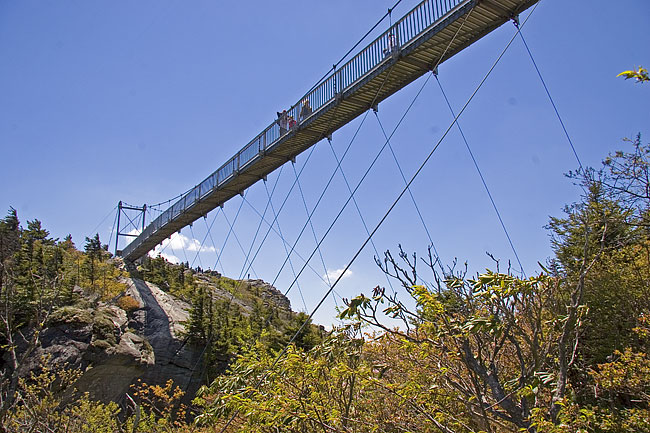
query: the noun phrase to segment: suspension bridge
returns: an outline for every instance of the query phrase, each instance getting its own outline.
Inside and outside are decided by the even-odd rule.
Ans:
[[[141,258],[172,235],[238,195],[243,195],[247,189],[302,153],[369,110],[376,110],[379,103],[425,74],[436,71],[438,66],[505,23],[512,20],[518,25],[519,14],[534,5],[539,0],[424,0],[343,64],[337,64],[293,105],[284,112],[279,113],[273,122],[208,177],[180,197],[148,225],[143,224],[146,208],[130,208],[142,212],[142,231],[121,251],[115,251],[127,261],[133,262]],[[120,229],[118,212],[117,237],[124,234]]]
[[[146,226],[144,219],[149,207],[118,204],[116,249],[119,235],[130,235],[136,238],[119,253],[129,262],[137,261],[187,225],[192,231],[192,223],[238,195],[243,196],[235,220],[251,186],[263,179],[268,200],[263,213],[250,206],[261,219],[247,251],[234,234],[232,222],[221,212],[230,228],[223,243],[224,248],[232,232],[245,258],[238,280],[243,284],[270,232],[274,231],[281,240],[286,254],[271,258],[283,262],[271,285],[275,285],[285,266],[289,265],[293,275],[290,283],[283,287],[285,296],[296,285],[307,313],[307,307],[298,279],[308,267],[328,286],[316,302],[308,316],[253,387],[258,388],[329,296],[337,304],[335,288],[367,245],[372,245],[377,260],[380,256],[372,238],[404,195],[409,194],[435,255],[429,257],[432,269],[439,265],[444,274],[430,233],[410,187],[452,129],[457,128],[515,257],[522,276],[526,274],[499,210],[458,120],[482,87],[515,39],[520,38],[541,82],[578,164],[582,166],[569,134],[521,30],[539,4],[539,0],[424,0],[363,48],[353,53],[359,43],[342,58],[353,55],[346,63],[339,62],[292,106],[277,114],[277,118],[224,164],[199,184],[170,201],[171,205]],[[410,178],[403,173],[390,141],[431,77],[436,77],[444,102],[454,119],[425,155]],[[438,78],[437,69],[444,62],[510,20],[515,24],[516,31],[463,105],[454,110]],[[402,181],[398,193],[376,224],[368,227],[354,196],[386,148],[390,150]],[[341,269],[331,279],[320,247],[350,202],[354,204],[365,230],[364,240]],[[341,166],[367,115],[373,112],[377,118],[384,142],[357,183],[350,184]],[[317,143],[327,138],[337,165],[315,203],[309,208],[298,180]],[[319,238],[311,220],[338,170],[348,191],[342,207]],[[378,104],[419,78],[428,75],[392,131],[387,133],[377,113]],[[288,243],[276,219],[297,184],[307,217],[294,242]],[[308,149],[307,159],[299,172],[292,163],[295,179],[281,205],[274,209],[272,197],[283,167]],[[362,120],[343,154],[337,157],[331,139],[331,134],[363,115]],[[316,246],[304,258],[295,247],[310,225]],[[121,232],[119,221],[122,210],[140,212],[141,220],[128,218],[128,223],[138,234]],[[322,276],[309,263],[318,253],[326,276]],[[267,185],[267,176],[277,170],[278,174],[274,186]],[[237,415],[235,411],[219,432],[225,432]],[[211,230],[206,218],[207,232],[197,251],[196,258]],[[268,231],[257,241],[263,221],[268,225]],[[383,264],[387,283],[393,290],[387,264]],[[518,15],[530,8],[532,12],[520,23]],[[271,223],[264,218],[270,206],[273,216]],[[294,268],[292,256],[302,263],[299,269]],[[413,285],[419,279],[413,270]],[[192,370],[192,375],[200,365],[198,360]],[[382,22],[384,16],[362,40]],[[223,247],[219,252],[215,269],[221,257]]]

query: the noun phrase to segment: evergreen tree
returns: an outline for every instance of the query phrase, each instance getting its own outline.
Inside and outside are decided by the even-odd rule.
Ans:
[[[102,254],[102,248],[99,236],[97,233],[93,238],[86,237],[86,241],[84,249],[86,253],[85,264],[85,268],[88,277],[93,288],[95,287],[95,281],[97,277],[97,270],[98,264],[101,260]]]
[[[61,247],[68,251],[75,249],[76,247],[72,239],[72,235],[68,234],[60,244]]]
[[[188,337],[191,342],[199,344],[204,344],[206,340],[204,327],[205,309],[205,288],[201,285],[198,291],[192,300],[192,306],[189,315],[189,321],[187,326],[188,332]]]
[[[6,278],[8,278],[7,271],[8,263],[16,253],[20,246],[20,233],[19,222],[15,208],[10,208],[7,216],[0,221],[0,292],[1,292]]]
[[[2,269],[0,292],[0,355],[5,361],[9,369],[4,371],[0,384],[0,425],[3,425],[8,410],[13,404],[18,386],[19,368],[32,351],[39,345],[40,334],[58,298],[58,289],[59,273],[62,261],[62,252],[55,240],[49,238],[49,232],[43,228],[39,220],[28,221],[27,229],[21,229],[15,209],[10,209],[8,216],[0,221],[0,262]],[[26,326],[30,326],[30,333],[20,331]]]

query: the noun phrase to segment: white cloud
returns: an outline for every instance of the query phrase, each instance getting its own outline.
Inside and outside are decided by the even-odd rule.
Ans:
[[[169,254],[164,252],[159,252],[161,253],[155,253],[155,256],[159,256],[164,258],[166,260],[171,263],[177,264],[181,263],[181,260],[173,254]],[[154,251],[150,252],[150,255],[154,255]]]
[[[182,261],[173,254],[184,250],[187,252],[199,252],[199,248],[202,253],[209,252],[216,252],[216,250],[213,246],[201,245],[200,241],[186,236],[181,233],[176,232],[171,237],[166,239],[149,253],[152,257],[160,255],[169,261],[175,263],[179,263]]]
[[[340,269],[332,270],[328,270],[326,275],[322,278],[329,279],[332,283],[335,281],[343,274],[342,279],[348,278],[352,276],[353,272],[349,269],[344,272],[346,273],[343,273],[344,269],[342,268]]]
[[[138,229],[133,229],[127,233],[128,235],[139,236],[142,230]]]

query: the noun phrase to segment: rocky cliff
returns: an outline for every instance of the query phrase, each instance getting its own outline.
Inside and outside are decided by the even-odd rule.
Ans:
[[[75,386],[81,392],[88,392],[91,398],[103,401],[113,401],[122,402],[133,384],[140,380],[148,384],[164,384],[171,378],[191,398],[202,383],[203,360],[203,347],[187,344],[185,325],[189,318],[190,305],[166,292],[155,285],[137,278],[123,279],[128,289],[112,300],[103,302],[96,296],[76,286],[75,291],[78,301],[71,306],[65,306],[54,311],[40,337],[40,344],[20,368],[23,377],[39,369],[44,361],[53,369],[74,368],[83,372]],[[261,280],[247,280],[246,284],[268,305],[290,314],[290,301],[277,290]],[[242,307],[241,314],[250,315],[253,309],[244,300],[231,297],[229,293],[212,285],[210,277],[197,274],[194,281],[210,287],[215,298],[228,297]]]
[[[124,293],[110,302],[100,302],[87,295],[79,288],[75,289],[81,300],[74,305],[61,308],[53,313],[46,328],[41,335],[41,343],[21,367],[22,377],[37,369],[43,361],[55,368],[76,368],[82,370],[83,374],[76,385],[79,391],[89,393],[92,398],[104,401],[120,401],[138,379],[150,384],[159,384],[171,379],[191,396],[200,384],[201,348],[188,346],[183,339],[184,322],[188,319],[189,305],[164,292],[157,287],[140,279],[133,278],[126,281],[128,288]]]

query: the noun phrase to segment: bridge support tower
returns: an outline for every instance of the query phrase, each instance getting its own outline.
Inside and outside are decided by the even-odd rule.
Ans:
[[[146,225],[145,220],[147,206],[145,204],[141,207],[132,206],[125,204],[121,201],[118,204],[117,229],[116,233],[115,252],[115,256],[121,256],[121,250],[118,250],[118,244],[120,236],[125,237],[131,237],[136,238],[144,229]],[[121,226],[121,221],[123,214],[128,222]],[[137,233],[132,233],[133,229],[137,231]]]

